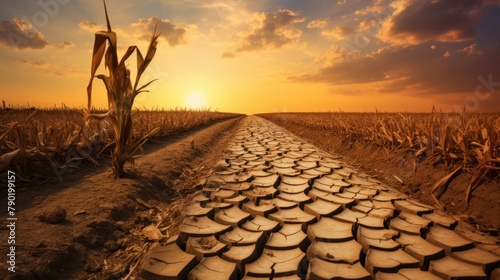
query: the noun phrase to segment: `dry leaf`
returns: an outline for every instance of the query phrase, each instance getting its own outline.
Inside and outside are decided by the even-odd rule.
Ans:
[[[443,208],[442,207],[438,200],[439,196],[438,197],[434,196],[434,192],[438,189],[444,188],[449,182],[452,177],[462,169],[462,167],[459,167],[446,176],[440,179],[434,186],[431,191],[431,195],[439,207]]]
[[[158,228],[154,225],[150,225],[146,227],[141,231],[141,234],[145,236],[147,239],[152,240],[154,241],[164,237],[163,235]]]
[[[20,151],[20,149],[18,149],[11,152],[3,154],[4,155],[0,156],[0,170],[6,169],[11,161]]]

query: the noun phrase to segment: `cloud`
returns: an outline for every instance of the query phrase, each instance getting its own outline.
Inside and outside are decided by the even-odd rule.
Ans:
[[[50,74],[52,74],[63,77],[69,77],[82,76],[87,74],[79,70],[71,69],[65,69],[60,71],[55,71]]]
[[[308,28],[312,28],[321,29],[325,27],[326,27],[327,23],[328,23],[328,19],[317,19],[308,23],[306,27]]]
[[[43,61],[24,59],[20,59],[21,62],[25,67],[39,70],[46,74],[59,76],[66,77],[72,77],[82,75],[86,74],[80,70],[76,70],[72,65],[68,66],[56,65]]]
[[[75,46],[74,44],[70,42],[64,41],[64,42],[57,44],[53,45],[57,48],[61,50],[64,50],[69,48],[73,48]]]
[[[500,64],[500,46],[492,46],[481,50],[474,44],[462,49],[454,50],[446,50],[444,46],[438,46],[434,49],[424,46],[413,45],[407,46],[388,46],[368,54],[352,53],[340,47],[330,49],[330,53],[325,54],[324,58],[331,60],[314,73],[289,77],[290,81],[303,82],[316,82],[328,84],[335,86],[353,84],[360,86],[369,84],[376,92],[385,93],[395,92],[401,93],[441,94],[446,93],[469,92],[473,93],[478,84],[478,76],[486,77],[491,74],[493,82],[500,81],[500,69],[496,66]],[[443,53],[448,53],[444,57]]]
[[[28,67],[35,68],[43,70],[47,70],[53,66],[49,63],[42,61],[35,61],[31,60],[21,59],[20,61],[26,66]]]
[[[107,30],[108,29],[104,26],[100,24],[84,20],[79,23],[79,26],[81,30],[89,31],[94,33],[98,31],[105,30]]]
[[[118,28],[113,28],[113,31],[136,37],[142,40],[150,41],[155,26],[157,23],[157,33],[161,32],[160,38],[164,38],[168,43],[172,47],[187,43],[186,37],[188,32],[196,30],[197,26],[193,24],[186,24],[182,23],[178,24],[174,24],[167,19],[161,19],[156,16],[147,19],[143,18],[140,19],[131,25],[132,30],[125,30]],[[95,32],[108,29],[106,27],[100,24],[84,20],[79,23],[80,30]]]
[[[221,27],[225,27],[238,25],[243,23],[251,19],[252,15],[248,10],[246,6],[248,3],[247,1],[235,0],[216,0],[214,1],[197,1],[200,2],[207,2],[205,3],[201,3],[200,6],[201,8],[211,10],[211,13],[214,13],[221,22]]]
[[[226,51],[222,54],[221,58],[234,58],[235,56],[235,55],[234,51]]]
[[[12,20],[5,20],[0,23],[0,45],[17,49],[23,50],[28,49],[43,49],[49,46],[49,42],[44,39],[44,35],[38,31],[34,30],[31,24],[21,19],[17,18],[13,18]]]
[[[348,38],[348,36],[354,34],[355,30],[352,28],[347,27],[343,26],[344,27],[336,27],[332,29],[325,30],[321,32],[322,35],[330,39],[344,40]]]
[[[477,44],[473,44],[457,51],[458,52],[462,52],[466,54],[468,56],[479,56],[483,54],[483,51],[478,48]]]
[[[320,55],[316,57],[315,62],[321,64],[323,68],[330,67],[336,64],[360,59],[364,55],[359,51],[349,52],[346,48],[340,47],[336,45],[332,45],[325,53]]]
[[[160,19],[156,16],[148,19],[140,19],[139,22],[132,24],[135,32],[139,38],[145,40],[149,41],[153,32],[155,24],[158,24],[157,28],[157,32],[162,32],[160,37],[165,39],[172,48],[181,44],[187,44],[186,35],[188,31],[193,31],[197,29],[196,25],[192,24],[186,24],[182,23],[178,24],[174,24],[167,19]]]
[[[364,33],[370,32],[370,34],[374,33],[376,35],[375,30],[377,30],[378,24],[376,20],[363,20],[365,21],[360,21],[359,26],[359,28],[358,26],[360,32],[366,32]]]
[[[384,41],[396,44],[418,44],[429,41],[450,42],[461,42],[473,39],[476,35],[476,25],[483,13],[483,6],[492,4],[491,1],[475,0],[466,1],[446,0],[423,1],[415,0],[397,0],[392,5],[395,9],[394,13],[383,21],[379,36]]]
[[[385,11],[391,11],[392,9],[387,0],[374,0],[374,1],[373,5],[368,6],[365,8],[356,10],[354,14],[357,15],[377,14],[379,14]]]
[[[276,49],[292,43],[301,37],[302,31],[293,25],[302,22],[306,19],[300,17],[298,13],[290,10],[281,10],[281,9],[275,12],[263,12],[254,14],[255,19],[251,22],[248,31],[240,35],[239,42],[236,47],[225,52],[221,57],[234,57],[237,53],[267,49]]]

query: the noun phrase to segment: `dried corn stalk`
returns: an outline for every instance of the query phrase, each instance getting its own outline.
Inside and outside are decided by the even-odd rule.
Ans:
[[[145,88],[155,80],[150,81],[139,87],[139,82],[142,75],[152,60],[156,52],[159,34],[156,34],[156,26],[155,28],[145,58],[136,46],[130,46],[119,62],[117,52],[117,37],[116,33],[112,31],[105,2],[103,0],[107,24],[107,31],[100,31],[96,32],[95,37],[91,68],[91,77],[87,89],[88,98],[87,117],[87,121],[91,118],[102,119],[108,117],[112,123],[115,135],[115,148],[112,154],[112,166],[114,177],[122,177],[124,174],[123,167],[126,162],[133,162],[132,154],[149,136],[157,132],[160,129],[155,129],[146,135],[140,140],[133,142],[132,108],[135,97],[142,92],[146,91]],[[92,89],[92,85],[94,77],[101,79],[106,87],[108,100],[108,112],[104,114],[91,114]],[[136,51],[137,63],[137,75],[133,85],[130,76],[130,70],[126,68],[125,61]],[[108,76],[102,74],[95,76],[97,70],[104,56],[104,66],[108,69]]]

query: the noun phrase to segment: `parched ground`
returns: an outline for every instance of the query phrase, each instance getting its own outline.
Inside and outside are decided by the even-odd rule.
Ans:
[[[155,244],[142,267],[140,276],[146,279],[404,279],[497,279],[500,275],[500,239],[496,236],[485,234],[458,216],[454,216],[431,205],[422,202],[388,183],[350,163],[345,159],[325,151],[282,128],[254,116],[245,118],[217,163],[216,170],[188,204],[177,235],[162,243]],[[324,142],[328,135],[318,135]]]
[[[164,239],[176,226],[183,201],[194,191],[199,179],[206,177],[241,118],[228,120],[178,135],[167,141],[150,144],[146,147],[147,154],[136,159],[136,165],[129,173],[128,177],[116,180],[112,178],[111,171],[104,168],[88,168],[74,174],[64,174],[62,184],[55,180],[42,184],[25,184],[17,187],[16,202],[16,273],[7,272],[8,265],[4,260],[0,264],[0,279],[120,279],[126,276],[138,262],[150,243],[144,228],[150,225],[161,227]],[[0,234],[0,240],[7,240],[8,231],[3,222]],[[8,254],[6,244],[1,244],[0,251],[2,256]],[[66,212],[62,222],[56,220]],[[7,205],[2,195],[2,205]],[[150,240],[158,240],[155,236]],[[46,221],[57,222],[52,224]]]
[[[416,261],[397,251],[394,256],[367,254],[371,242],[358,234],[369,236],[376,230],[386,230],[388,244],[395,247],[396,231],[405,228],[400,224],[391,228],[388,219],[412,219],[432,212],[426,205],[398,203],[394,211],[377,208],[378,219],[367,218],[361,222],[363,209],[370,205],[359,203],[370,190],[361,190],[359,184],[369,181],[377,191],[371,195],[400,190],[405,199],[417,199],[429,205],[434,204],[428,193],[433,184],[450,172],[449,168],[429,166],[424,163],[414,164],[410,158],[361,143],[349,143],[321,132],[282,124],[286,129],[310,142],[293,139],[271,125],[256,124],[253,117],[228,120],[202,129],[181,134],[169,141],[148,146],[147,154],[136,160],[136,165],[127,178],[113,180],[108,170],[95,168],[64,176],[62,183],[54,182],[42,185],[22,186],[16,197],[18,202],[16,238],[16,274],[8,273],[6,262],[0,263],[0,279],[133,279],[152,278],[168,261],[162,260],[161,251],[178,259],[172,261],[183,263],[179,273],[183,276],[194,270],[192,276],[209,275],[211,267],[224,268],[233,279],[242,277],[247,272],[245,264],[249,264],[250,276],[268,278],[281,276],[293,279],[306,276],[327,277],[336,270],[340,271],[354,267],[360,279],[367,279],[385,265],[379,258],[404,258],[408,268],[429,267],[430,256]],[[495,230],[500,229],[499,180],[490,177],[474,191],[469,207],[465,210],[465,184],[471,176],[462,172],[451,183],[440,199],[447,211],[472,225],[459,224],[460,233],[473,231],[477,228]],[[446,217],[428,216],[429,221],[437,218],[443,227],[420,224],[410,226],[409,234],[422,232],[422,237],[442,236],[442,228],[452,232],[458,224]],[[436,267],[437,275],[456,259],[448,258],[454,248],[460,251],[475,249],[471,241],[459,245],[435,239],[432,244],[443,242],[444,249],[432,249],[445,268]],[[240,167],[258,159],[250,156],[269,155],[276,159],[287,154],[304,165],[290,165],[285,161],[273,164],[270,158],[254,169],[256,175],[246,178]],[[325,194],[313,186],[315,177],[328,175],[347,184],[325,198],[317,198]],[[261,150],[258,145],[273,144],[258,135],[268,128],[282,139],[295,148],[279,152]],[[323,247],[316,242],[331,242],[322,237],[323,232],[312,226],[323,218],[325,223],[334,223],[333,229],[345,227],[344,237]],[[220,189],[221,181],[209,181],[218,176],[234,177],[237,171],[242,180],[255,181],[252,188],[235,190]],[[230,259],[228,253],[249,248],[239,246],[236,239],[245,239],[245,245],[254,246],[251,256],[245,260],[222,263],[219,258]],[[190,227],[210,222],[204,217],[224,227],[208,234],[217,238],[206,238],[207,233],[196,234]],[[277,181],[268,182],[267,171],[281,175],[279,181],[289,184],[289,188],[275,186]],[[322,151],[317,152],[311,143],[327,152],[346,157],[341,159],[330,158]],[[272,197],[281,199],[279,207],[262,203]],[[349,198],[343,188],[353,186],[360,190]],[[345,172],[335,173],[337,162],[346,163]],[[4,240],[9,231],[4,226],[0,231],[0,240]],[[233,158],[221,158],[231,146]],[[269,196],[264,187],[270,186],[277,191]],[[414,212],[410,215],[396,215],[400,210]],[[281,259],[288,257],[285,263],[273,262],[275,257]],[[212,256],[200,267],[204,254]],[[347,242],[350,249],[334,247]],[[2,244],[0,254],[4,256],[7,248]],[[297,178],[300,171],[310,175],[305,177]],[[343,264],[335,268],[329,267],[331,263]],[[186,250],[193,254],[184,260]],[[199,208],[192,208],[193,202],[199,203]],[[246,235],[245,231],[263,233]],[[487,270],[499,265],[494,262]],[[316,163],[324,158],[323,166]],[[360,169],[359,173],[346,166]],[[336,249],[341,253],[335,260]],[[471,273],[480,273],[474,267]],[[394,175],[404,181],[402,185]],[[328,203],[341,205],[335,208]],[[483,242],[491,242],[488,236]]]

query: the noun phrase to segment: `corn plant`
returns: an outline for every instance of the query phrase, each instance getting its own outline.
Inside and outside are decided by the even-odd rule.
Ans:
[[[159,129],[155,129],[139,140],[133,142],[132,108],[135,97],[142,92],[146,92],[145,88],[156,80],[150,81],[139,87],[139,82],[142,75],[152,60],[156,52],[159,34],[156,34],[156,25],[154,30],[145,58],[136,46],[130,46],[119,62],[117,51],[117,37],[116,33],[112,31],[108,15],[105,1],[103,0],[107,25],[107,31],[100,31],[96,32],[92,57],[91,70],[91,75],[87,90],[88,97],[87,120],[87,124],[90,118],[100,119],[107,118],[111,120],[115,135],[115,148],[112,154],[112,166],[114,177],[123,177],[124,173],[123,169],[126,162],[133,163],[132,155],[137,148],[141,146],[148,137],[155,133]],[[91,113],[92,90],[92,84],[95,77],[102,80],[107,90],[108,104],[109,111],[104,114],[95,114]],[[137,63],[137,75],[133,84],[130,75],[130,70],[126,68],[125,61],[136,51]],[[97,70],[101,63],[104,56],[104,65],[108,70],[108,75],[100,74],[95,76]]]

